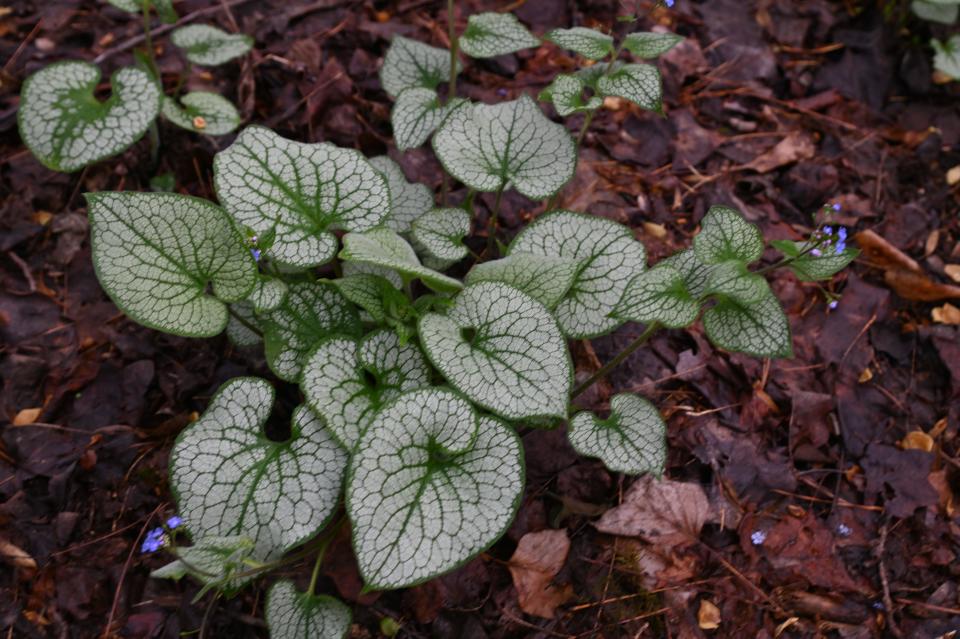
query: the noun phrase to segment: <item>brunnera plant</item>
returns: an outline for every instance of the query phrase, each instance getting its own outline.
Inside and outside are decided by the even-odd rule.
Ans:
[[[219,204],[174,193],[101,192],[87,194],[94,265],[103,288],[119,308],[142,325],[180,336],[209,337],[225,332],[236,345],[263,348],[268,366],[279,379],[299,384],[304,402],[293,410],[288,440],[272,441],[263,432],[276,398],[270,381],[239,376],[220,387],[203,414],[178,437],[170,458],[170,484],[180,511],[144,539],[144,552],[166,547],[175,558],[153,576],[179,579],[186,575],[227,596],[276,567],[316,556],[307,591],[284,579],[270,586],[265,617],[274,638],[343,637],[350,626],[350,608],[314,590],[326,546],[346,521],[366,589],[397,589],[417,584],[459,567],[495,543],[513,520],[525,484],[520,428],[566,425],[572,446],[618,473],[664,473],[667,427],[654,405],[634,393],[616,394],[603,416],[574,407],[573,401],[662,328],[686,328],[699,320],[715,346],[760,357],[790,357],[792,350],[788,320],[763,275],[775,267],[788,267],[803,281],[827,280],[856,258],[843,230],[826,225],[831,206],[816,217],[815,232],[803,241],[771,242],[783,259],[765,267],[756,266],[768,246],[758,229],[731,207],[713,206],[690,247],[648,268],[646,251],[629,228],[611,220],[553,207],[557,193],[574,175],[578,145],[605,96],[619,96],[655,113],[661,110],[661,78],[654,64],[620,61],[623,52],[652,60],[680,41],[672,34],[637,32],[620,40],[585,27],[553,30],[545,39],[596,62],[578,72],[557,77],[541,95],[561,115],[587,113],[577,138],[527,96],[493,105],[472,103],[454,95],[461,53],[483,58],[541,45],[539,40],[509,14],[474,14],[448,51],[397,36],[386,54],[380,79],[395,101],[392,118],[399,148],[410,148],[430,140],[446,171],[469,188],[460,206],[438,206],[428,186],[408,182],[397,162],[324,143],[299,143],[257,125],[246,128],[214,160],[214,186]],[[52,165],[75,168],[100,156],[89,148],[117,150],[140,135],[151,118],[128,103],[130,93],[159,100],[159,88],[147,73],[130,68],[117,73],[112,105],[92,102],[96,71],[68,62],[77,78],[56,70],[52,106],[40,108],[41,93],[25,98],[20,123],[35,136],[29,145]],[[576,385],[568,341],[606,335],[629,321],[645,325],[643,333],[589,378]],[[496,239],[498,210],[506,189],[547,201],[546,211],[501,249]],[[473,205],[476,192],[496,193],[487,217],[487,248],[462,279],[443,272],[472,254],[465,242],[478,218]],[[219,45],[195,51],[198,63],[220,58]],[[183,47],[205,36],[206,29],[182,36]],[[185,532],[192,544],[174,543]],[[446,100],[436,89],[448,82]]]
[[[166,23],[176,23],[177,15],[171,0],[108,0],[115,8],[143,15],[146,50],[137,55],[138,65],[119,69],[110,77],[111,96],[103,101],[94,95],[102,75],[98,67],[85,61],[65,61],[47,66],[29,77],[23,85],[18,120],[21,139],[39,161],[52,170],[73,172],[95,162],[122,153],[149,131],[154,156],[159,142],[156,121],[159,114],[177,126],[194,132],[217,136],[232,132],[240,123],[240,114],[232,103],[218,94],[197,90],[179,96],[180,90],[193,65],[210,66],[221,65],[248,52],[254,43],[249,36],[228,33],[209,25],[189,25],[174,29],[170,42],[182,50],[188,61],[171,96],[164,95],[163,84],[156,63],[150,28],[151,7]]]

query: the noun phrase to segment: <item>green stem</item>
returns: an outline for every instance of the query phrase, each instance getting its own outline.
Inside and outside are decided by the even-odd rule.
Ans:
[[[263,334],[262,331],[237,313],[230,305],[227,305],[228,313],[242,325],[249,330],[257,335],[261,338],[263,338]]]
[[[458,48],[458,39],[455,28],[455,21],[454,0],[447,0],[447,15],[448,35],[450,42],[450,67],[447,96],[443,103],[445,104],[451,100],[456,96],[457,62]],[[441,195],[441,206],[447,206],[447,199],[449,187],[447,174],[444,172],[442,176]]]
[[[150,19],[151,0],[143,0],[142,7],[142,19],[143,25],[145,46],[147,50],[148,62],[150,67],[149,71],[162,90],[162,85],[158,67],[156,61],[152,39]]]
[[[585,381],[575,387],[571,394],[571,399],[576,398],[588,389],[599,380],[605,377],[648,340],[660,327],[659,323],[653,322],[632,342],[616,356]]]
[[[320,568],[326,551],[333,540],[337,535],[346,518],[341,518],[330,530],[318,548],[317,555],[311,577],[307,594],[310,596],[314,595],[316,583],[318,579]]]
[[[505,184],[501,184],[496,193],[495,202],[488,219],[487,228],[488,237],[486,249],[484,253],[485,256],[491,256],[495,245],[496,233],[498,222],[498,216]]]

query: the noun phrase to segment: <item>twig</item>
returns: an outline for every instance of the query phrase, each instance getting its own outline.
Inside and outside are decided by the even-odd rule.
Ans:
[[[2,68],[2,73],[7,73],[21,53],[32,40],[39,31],[43,21],[41,18],[26,37],[20,44]]]
[[[893,601],[891,596],[888,577],[884,559],[885,548],[888,532],[888,527],[885,522],[880,529],[880,538],[875,554],[878,560],[878,565],[879,573],[883,590],[883,601],[886,611],[886,618],[891,632],[898,638],[903,637],[902,631],[898,627],[894,618]]]
[[[585,381],[577,386],[570,395],[572,400],[584,392],[599,380],[603,378],[607,375],[630,355],[646,342],[660,326],[658,322],[652,322],[640,335],[615,357],[606,364]]]

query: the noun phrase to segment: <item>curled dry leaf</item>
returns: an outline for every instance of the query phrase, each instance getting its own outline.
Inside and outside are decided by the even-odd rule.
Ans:
[[[948,324],[960,324],[960,308],[948,303],[947,303],[940,307],[933,308],[931,312],[932,320],[937,323]]]
[[[939,283],[934,281],[924,274],[898,269],[888,269],[884,275],[885,281],[901,298],[920,301],[936,301],[953,298],[960,298],[960,286]]]
[[[801,160],[812,158],[816,151],[816,146],[810,136],[804,133],[793,131],[771,149],[744,166],[745,169],[751,169],[761,173],[766,173],[781,166]]]
[[[12,543],[4,539],[0,538],[0,559],[6,563],[25,572],[29,578],[37,568],[36,562],[28,553]]]
[[[556,607],[566,602],[573,594],[572,586],[568,584],[561,586],[553,585],[553,580],[565,563],[570,547],[570,541],[565,530],[546,530],[538,532],[528,533],[521,538],[516,550],[510,560],[509,567],[518,596],[520,608],[526,613],[546,618],[554,618]]]
[[[870,262],[885,269],[904,269],[918,273],[922,272],[920,265],[914,260],[871,230],[865,230],[857,233],[854,238],[865,259]]]
[[[701,629],[708,630],[718,629],[721,621],[721,614],[719,609],[714,603],[707,599],[701,600],[698,612],[698,624]]]
[[[625,496],[622,504],[606,512],[595,525],[599,531],[610,534],[641,537],[653,543],[671,546],[695,543],[710,513],[710,504],[704,491],[698,484],[655,479],[647,474],[633,484]]]

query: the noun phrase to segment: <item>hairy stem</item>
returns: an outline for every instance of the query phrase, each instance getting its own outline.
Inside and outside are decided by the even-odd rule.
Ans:
[[[346,519],[341,518],[335,526],[330,529],[328,533],[318,548],[317,553],[317,557],[315,561],[307,593],[309,596],[313,596],[318,578],[321,565],[327,549],[332,541],[336,536]]]
[[[142,7],[142,21],[144,33],[144,38],[150,74],[153,76],[155,81],[160,85],[162,91],[162,84],[158,67],[156,61],[155,52],[152,40],[150,13],[152,4],[151,0],[143,0]]]
[[[447,0],[447,17],[448,35],[450,42],[450,68],[447,97],[444,104],[456,97],[457,60],[458,50],[458,39],[455,27],[455,19],[454,0]],[[441,195],[441,206],[447,206],[448,185],[448,175],[444,172],[442,176]]]
[[[484,255],[488,257],[492,256],[495,245],[496,237],[496,232],[498,225],[498,216],[505,184],[501,184],[496,193],[495,202],[488,219],[487,228],[487,232],[488,236],[486,249]]]
[[[589,378],[575,387],[571,394],[571,399],[576,398],[588,389],[599,380],[604,378],[649,339],[660,327],[659,323],[653,322],[632,342],[612,359],[598,370]]]

